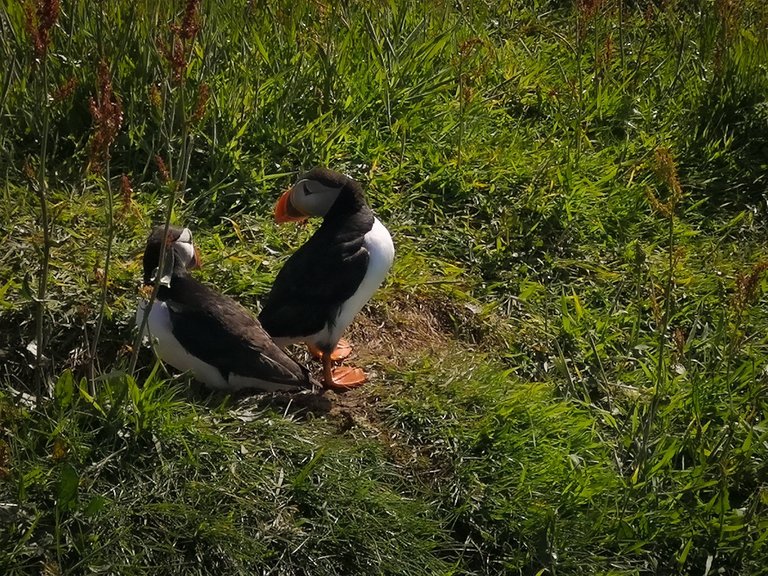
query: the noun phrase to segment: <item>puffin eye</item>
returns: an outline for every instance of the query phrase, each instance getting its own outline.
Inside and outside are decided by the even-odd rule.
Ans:
[[[308,181],[304,183],[304,188],[305,196],[308,196],[314,194],[314,192],[310,189]]]

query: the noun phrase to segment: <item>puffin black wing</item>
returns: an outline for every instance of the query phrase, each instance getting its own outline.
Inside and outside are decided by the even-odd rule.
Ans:
[[[328,323],[333,324],[339,312],[341,304],[354,294],[365,276],[369,261],[369,253],[364,244],[364,235],[356,235],[335,241],[327,239],[322,228],[288,259],[278,274],[262,308],[259,320],[266,331],[274,337],[297,337],[316,333]]]
[[[175,337],[189,353],[216,367],[226,379],[232,374],[296,387],[309,388],[313,382],[307,370],[289,356],[275,344],[252,314],[233,300],[190,278],[175,278],[169,296],[166,300]]]

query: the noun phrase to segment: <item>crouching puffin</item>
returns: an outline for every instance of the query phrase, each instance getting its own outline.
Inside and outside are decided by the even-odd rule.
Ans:
[[[344,175],[322,167],[316,167],[300,177],[298,182],[282,194],[275,207],[274,216],[278,223],[303,220],[311,216],[323,217],[323,222],[311,238],[290,257],[279,272],[263,306],[259,319],[266,331],[281,345],[304,341],[313,353],[322,359],[324,386],[331,389],[344,390],[362,385],[366,380],[365,374],[360,368],[332,367],[333,360],[343,358],[348,352],[334,353],[344,331],[382,283],[393,262],[394,246],[389,232],[375,216],[367,204],[360,184]]]
[[[187,273],[187,269],[199,266],[199,259],[189,228],[169,227],[166,238],[164,225],[153,229],[148,239],[143,258],[143,282],[146,287],[159,283],[156,300],[151,307],[147,321],[147,329],[155,351],[159,358],[181,371],[190,371],[195,378],[211,388],[223,390],[254,389],[266,391],[311,389],[316,383],[306,369],[295,361],[276,345],[251,313],[232,299],[195,280]],[[136,317],[137,326],[141,327],[146,303],[141,302]],[[158,268],[163,242],[167,245],[162,271]]]

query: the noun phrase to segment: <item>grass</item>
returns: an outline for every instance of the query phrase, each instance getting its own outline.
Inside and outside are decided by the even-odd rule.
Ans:
[[[0,13],[0,173],[4,174],[0,213],[0,571],[4,574],[59,573],[192,574],[765,574],[768,555],[768,477],[765,202],[768,105],[768,11],[762,2],[441,2],[293,3],[231,1],[225,3],[10,3]],[[396,238],[397,258],[388,282],[349,331],[372,381],[358,392],[314,398],[278,396],[226,397],[207,393],[132,344],[141,248],[151,223],[169,219],[192,226],[205,263],[198,276],[255,310],[282,262],[313,230],[277,227],[270,219],[272,202],[298,172],[319,162],[350,173],[364,182],[369,201]]]

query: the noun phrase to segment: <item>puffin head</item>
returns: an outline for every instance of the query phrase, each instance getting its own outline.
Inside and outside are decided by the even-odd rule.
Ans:
[[[153,228],[147,242],[143,257],[143,279],[144,285],[150,285],[159,282],[161,286],[170,287],[171,277],[175,274],[183,274],[186,270],[199,267],[201,263],[197,249],[193,244],[191,231],[187,228],[169,226],[166,237],[164,224]],[[159,270],[161,250],[164,243],[167,247],[162,271]]]
[[[323,167],[316,167],[301,176],[298,182],[282,194],[275,206],[274,213],[275,220],[279,223],[294,221],[301,221],[312,216],[325,217],[337,201],[343,192],[348,192],[351,197],[362,197],[362,190],[357,182],[345,175]]]

